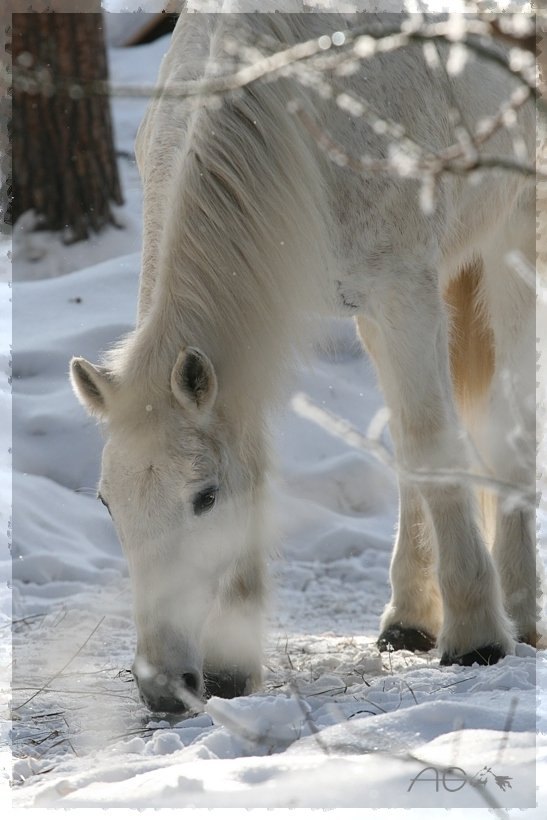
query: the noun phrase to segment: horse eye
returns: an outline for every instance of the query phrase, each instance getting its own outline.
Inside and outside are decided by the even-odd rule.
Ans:
[[[200,515],[211,510],[215,503],[218,491],[218,487],[210,487],[196,494],[193,500],[193,509],[195,515]]]

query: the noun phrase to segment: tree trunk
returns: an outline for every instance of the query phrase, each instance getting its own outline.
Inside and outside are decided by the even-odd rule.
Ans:
[[[13,13],[12,22],[13,98],[11,139],[12,143],[12,187],[11,222],[30,209],[35,209],[41,228],[62,232],[66,243],[88,238],[90,230],[97,232],[108,223],[115,224],[111,203],[123,204],[115,157],[108,96],[103,85],[107,79],[107,65],[101,13],[45,13]]]

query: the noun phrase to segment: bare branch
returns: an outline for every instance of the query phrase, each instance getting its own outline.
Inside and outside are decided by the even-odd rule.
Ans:
[[[449,484],[463,484],[467,486],[470,482],[505,496],[516,504],[526,504],[535,509],[536,503],[535,493],[527,486],[508,482],[460,469],[444,469],[410,470],[398,464],[391,452],[380,441],[365,436],[347,421],[316,405],[309,397],[302,393],[298,393],[292,398],[291,405],[297,414],[315,423],[323,429],[355,448],[373,455],[381,462],[398,474],[399,478],[416,483],[428,483],[435,482]]]
[[[242,67],[230,74],[180,82],[167,89],[157,86],[129,86],[104,82],[91,83],[84,86],[77,81],[65,80],[62,87],[70,92],[71,85],[75,93],[99,94],[115,96],[162,98],[200,98],[202,105],[205,98],[221,95],[240,89],[260,79],[270,78],[298,63],[325,56],[325,52],[333,50],[333,59],[318,59],[316,67],[320,70],[334,68],[347,59],[369,59],[378,53],[387,53],[406,46],[412,42],[435,42],[450,43],[455,40],[450,20],[425,23],[418,29],[405,19],[400,26],[372,30],[368,24],[344,33],[344,40],[339,46],[327,35],[290,46]],[[492,27],[494,21],[486,22],[475,18],[466,20],[459,42],[477,55],[497,65],[527,86],[531,94],[542,105],[536,82],[536,65],[528,50],[514,47],[512,55],[505,55],[487,41],[495,31]],[[58,80],[54,83],[46,67],[31,67],[18,65],[14,67],[13,79],[16,84],[24,84],[24,89],[30,92],[50,94],[58,87]],[[5,78],[9,80],[9,71],[4,69]]]

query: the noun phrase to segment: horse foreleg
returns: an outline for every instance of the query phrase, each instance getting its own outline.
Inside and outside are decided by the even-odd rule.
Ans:
[[[434,647],[442,622],[442,605],[436,573],[436,549],[434,541],[435,536],[432,524],[420,493],[416,488],[407,482],[400,480],[399,485],[400,493],[398,530],[390,567],[390,576],[392,596],[383,613],[380,626],[381,630],[378,644],[381,651],[405,649],[413,651],[426,651]],[[381,349],[374,324],[361,315],[356,322],[362,341],[374,361],[381,367]]]

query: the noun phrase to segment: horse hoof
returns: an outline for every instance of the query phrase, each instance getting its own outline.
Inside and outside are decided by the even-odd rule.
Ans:
[[[415,652],[426,652],[433,648],[436,643],[435,638],[425,631],[415,628],[399,626],[391,626],[383,631],[377,641],[377,645],[380,652],[404,649]]]
[[[205,680],[205,692],[207,699],[214,696],[229,699],[242,696],[248,693],[249,687],[249,675],[243,673],[237,670],[223,670],[216,672],[206,672],[204,676]]]
[[[525,643],[533,647],[537,647],[537,644],[540,637],[536,631],[527,633],[518,636],[517,641],[521,643]]]
[[[461,655],[450,655],[444,652],[439,663],[444,666],[456,664],[462,666],[470,666],[477,662],[480,665],[494,665],[505,656],[505,652],[499,644],[491,644],[477,649]]]

